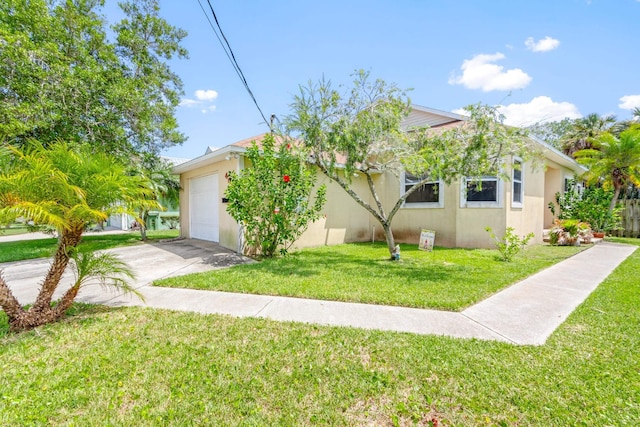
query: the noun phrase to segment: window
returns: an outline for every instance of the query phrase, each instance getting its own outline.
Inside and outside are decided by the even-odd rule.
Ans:
[[[440,181],[431,181],[423,184],[407,197],[405,201],[405,207],[442,207],[443,196],[441,190],[442,186]],[[405,193],[418,182],[422,181],[423,177],[413,175],[407,172],[403,174],[402,192]]]
[[[485,176],[480,178],[468,177],[462,181],[461,207],[502,207],[502,181],[494,176]]]
[[[523,191],[523,164],[521,159],[514,158],[513,162],[512,183],[512,207],[521,208],[523,205],[524,196]]]

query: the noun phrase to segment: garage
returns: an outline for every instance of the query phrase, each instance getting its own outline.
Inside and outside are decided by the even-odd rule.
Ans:
[[[219,197],[218,184],[218,173],[189,179],[189,199],[190,225],[189,229],[191,238],[217,242],[219,241],[219,214],[218,201]]]

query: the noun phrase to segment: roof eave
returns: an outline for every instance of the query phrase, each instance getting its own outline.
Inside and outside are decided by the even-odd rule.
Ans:
[[[211,164],[218,162],[233,154],[240,155],[244,154],[246,152],[246,148],[230,145],[229,145],[181,164],[174,167],[172,170],[174,174],[180,174]]]

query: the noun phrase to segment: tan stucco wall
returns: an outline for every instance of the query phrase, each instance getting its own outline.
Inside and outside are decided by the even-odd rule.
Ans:
[[[510,181],[505,183],[506,188],[506,227],[513,227],[515,233],[519,236],[524,236],[533,231],[534,237],[529,244],[537,243],[541,243],[543,239],[544,206],[545,184],[545,172],[544,167],[538,166],[534,168],[530,163],[525,163],[523,172],[524,194],[524,202],[522,207],[514,207],[512,201],[512,182]]]
[[[293,247],[297,248],[365,241],[371,239],[371,230],[369,226],[369,213],[350,196],[336,183],[318,170],[317,174],[318,180],[316,185],[327,185],[327,198],[321,219],[310,225]],[[366,200],[369,200],[367,183],[362,177],[354,178],[351,187]]]
[[[536,243],[542,240],[542,229],[551,223],[551,216],[546,206],[556,192],[562,190],[565,176],[571,176],[571,171],[558,165],[547,162],[547,169],[533,169],[529,163],[525,164],[524,177],[524,204],[522,208],[513,207],[511,201],[511,181],[504,181],[502,189],[502,207],[473,208],[460,206],[461,190],[459,181],[443,187],[444,200],[443,207],[402,207],[393,219],[394,236],[398,242],[417,244],[421,229],[436,230],[436,245],[448,247],[494,247],[494,243],[485,230],[488,225],[500,236],[507,226],[513,227],[518,235],[525,235],[533,230]],[[312,224],[293,247],[297,248],[353,242],[370,241],[375,226],[376,241],[384,241],[384,234],[381,226],[373,216],[351,198],[342,188],[318,171],[318,185],[327,184],[327,199],[321,219]],[[227,171],[240,169],[239,160],[231,158],[181,174],[181,236],[190,237],[189,222],[189,179],[214,173],[218,173],[219,198],[220,245],[238,251],[238,225],[226,212],[226,205],[220,202],[228,183],[224,176]],[[389,212],[399,197],[401,189],[399,178],[392,173],[375,175],[374,182],[385,210]],[[365,177],[353,177],[352,187],[362,198],[374,205]]]
[[[190,189],[189,187],[190,179],[217,173],[218,177],[218,203],[219,225],[219,243],[225,247],[234,250],[238,250],[238,225],[226,211],[226,205],[221,202],[223,196],[228,184],[225,175],[228,171],[238,171],[238,159],[232,158],[231,159],[204,166],[201,168],[181,174],[180,179],[181,184],[180,201],[180,233],[182,237],[190,238],[190,217],[188,196]]]
[[[555,194],[559,192],[562,193],[564,190],[564,182],[565,178],[574,178],[575,172],[554,162],[548,161],[546,165],[545,177],[544,202],[544,228],[551,228],[553,224],[553,216],[548,208],[550,202],[555,202]]]

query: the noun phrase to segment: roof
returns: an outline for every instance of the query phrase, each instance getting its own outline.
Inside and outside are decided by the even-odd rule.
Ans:
[[[403,128],[406,129],[417,126],[423,126],[427,125],[435,129],[446,129],[460,126],[469,118],[463,115],[412,104],[412,110],[408,116],[403,122]],[[230,155],[242,155],[254,141],[259,145],[267,134],[265,133],[238,141],[221,148],[207,147],[204,155],[178,164],[174,167],[173,172],[179,174],[225,159]],[[545,158],[573,170],[577,173],[586,171],[585,167],[579,164],[573,159],[541,140],[534,137],[529,138],[541,147]],[[338,156],[337,162],[342,164],[346,161],[343,156]]]

